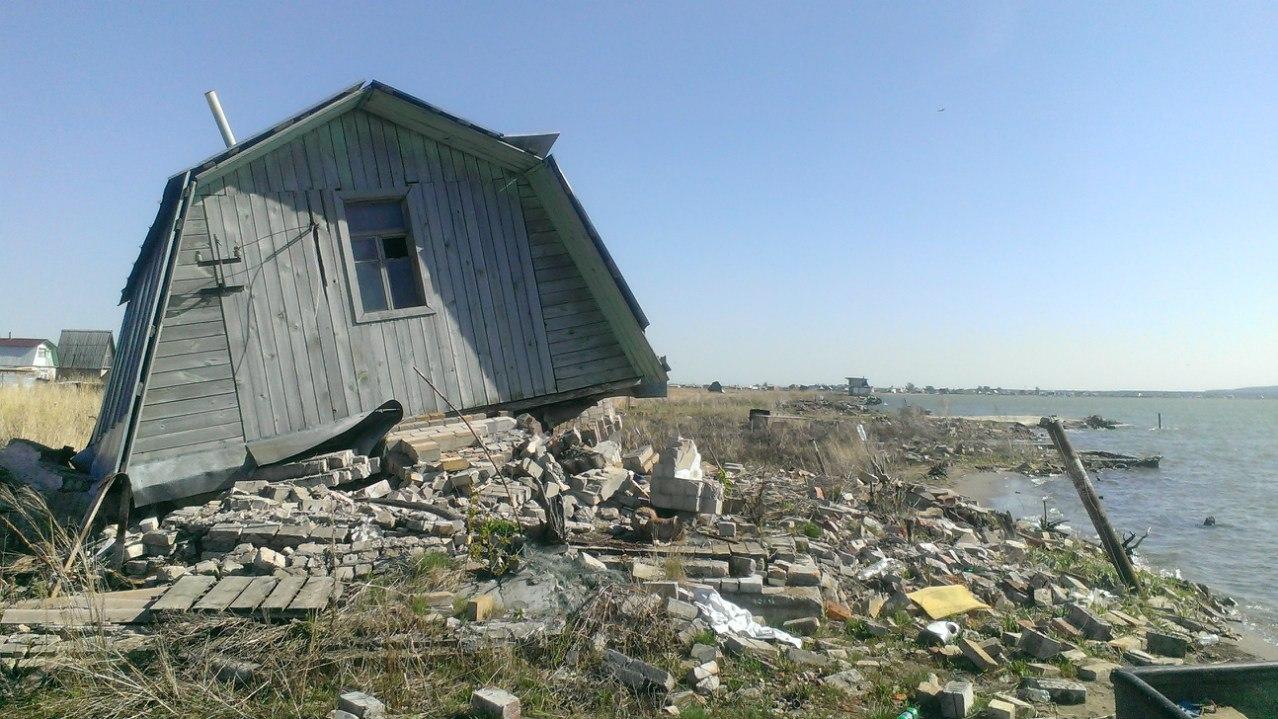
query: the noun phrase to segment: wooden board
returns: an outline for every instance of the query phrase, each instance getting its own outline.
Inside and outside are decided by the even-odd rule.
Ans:
[[[210,589],[216,581],[215,577],[204,575],[188,575],[181,578],[161,597],[150,606],[153,611],[185,611],[190,609],[194,603]]]
[[[232,611],[251,611],[256,609],[272,592],[279,581],[276,577],[263,576],[254,577],[250,583],[238,597],[228,605],[227,610]]]
[[[192,611],[223,611],[247,588],[253,578],[242,576],[229,576],[223,578],[202,598],[192,607]]]
[[[306,581],[308,577],[294,576],[282,578],[267,597],[260,603],[259,608],[264,611],[269,610],[286,610]]]
[[[304,612],[317,611],[327,607],[335,596],[336,590],[336,581],[331,577],[311,577],[299,591],[287,609],[291,612]]]

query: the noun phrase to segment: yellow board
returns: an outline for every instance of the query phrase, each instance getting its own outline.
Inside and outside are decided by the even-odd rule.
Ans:
[[[959,585],[929,587],[907,594],[908,598],[917,604],[933,619],[939,619],[953,615],[967,612],[976,609],[989,609],[989,607],[974,596],[966,587]]]

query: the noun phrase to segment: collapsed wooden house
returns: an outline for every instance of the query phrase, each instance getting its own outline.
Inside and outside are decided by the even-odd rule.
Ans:
[[[646,318],[549,151],[556,135],[503,135],[477,126],[386,85],[372,81],[354,86],[171,178],[120,299],[127,304],[116,356],[92,439],[76,462],[98,479],[124,474],[138,506],[217,490],[247,470],[379,436],[401,418],[446,413],[450,404],[466,412],[527,411],[553,422],[604,396],[664,396],[668,369],[645,339]],[[446,404],[418,375],[419,371],[449,400]]]

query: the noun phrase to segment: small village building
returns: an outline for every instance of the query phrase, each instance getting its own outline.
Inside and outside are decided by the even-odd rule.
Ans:
[[[41,381],[53,381],[57,376],[58,349],[55,345],[47,339],[0,337],[0,385],[10,385],[29,386]]]
[[[109,330],[63,330],[58,341],[58,366],[57,377],[59,381],[76,381],[99,382],[105,381],[114,359],[115,351],[113,332]]]
[[[868,396],[873,394],[873,388],[865,377],[848,377],[847,381],[848,395],[855,396]]]
[[[668,369],[645,339],[646,317],[549,150],[557,134],[505,135],[476,125],[380,82],[358,84],[171,177],[120,299],[126,306],[117,352],[91,442],[75,461],[98,479],[125,473],[137,506],[218,490],[255,468],[353,444],[406,418],[448,413],[450,406],[468,413],[529,412],[544,422],[562,421],[607,396],[665,396]]]

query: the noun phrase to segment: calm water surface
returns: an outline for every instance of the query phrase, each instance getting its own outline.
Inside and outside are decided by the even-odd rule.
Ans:
[[[1258,629],[1272,641],[1278,640],[1278,399],[1193,399],[944,395],[884,395],[886,407],[898,408],[906,403],[951,416],[1014,415],[1056,415],[1073,419],[1095,414],[1132,425],[1115,430],[1070,431],[1071,441],[1077,449],[1100,449],[1133,454],[1157,454],[1163,457],[1160,469],[1103,472],[1093,475],[1112,522],[1122,531],[1153,529],[1139,550],[1147,563],[1179,572],[1187,579],[1205,583],[1238,599]],[[1077,531],[1093,534],[1088,518],[1067,476],[1035,486],[1027,479],[1007,481],[990,504],[1019,516],[1041,515],[1043,497],[1047,495]],[[1203,527],[1203,519],[1210,515],[1218,520],[1214,527]],[[1156,430],[1158,412],[1162,412],[1163,430]]]

